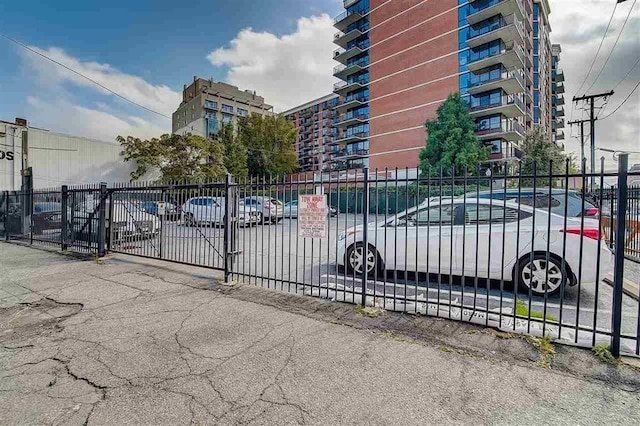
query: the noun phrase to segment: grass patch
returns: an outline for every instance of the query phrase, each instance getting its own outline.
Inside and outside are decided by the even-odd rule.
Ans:
[[[522,300],[518,300],[516,306],[516,315],[520,317],[531,318],[541,319],[546,318],[547,322],[548,321],[557,322],[558,320],[556,316],[551,314],[547,314],[546,317],[543,312],[533,310],[529,311],[527,304]]]
[[[497,331],[495,334],[496,337],[500,339],[510,339],[514,338],[514,334],[506,332]]]
[[[447,352],[448,353],[453,352],[453,349],[445,345],[441,345],[440,348],[443,352]]]
[[[364,316],[371,318],[376,318],[381,315],[385,314],[385,310],[381,308],[377,307],[364,307],[361,305],[357,305],[356,310],[357,313]]]
[[[538,349],[540,357],[536,364],[543,368],[549,368],[551,359],[556,355],[556,351],[554,346],[549,337],[546,336],[539,338],[529,336],[527,339],[528,342]]]
[[[610,351],[608,344],[600,344],[592,348],[592,352],[603,362],[612,365],[618,365],[618,360],[614,357]]]

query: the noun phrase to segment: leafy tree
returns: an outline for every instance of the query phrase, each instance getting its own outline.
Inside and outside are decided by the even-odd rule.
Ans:
[[[246,146],[240,141],[240,137],[235,133],[233,125],[230,123],[223,126],[218,132],[217,139],[222,145],[224,150],[224,165],[226,169],[235,179],[240,180],[247,178],[248,174],[247,162],[248,160],[248,154]]]
[[[282,116],[264,116],[253,114],[248,117],[242,118],[239,122],[238,135],[240,140],[248,152],[248,171],[251,176],[280,176],[294,172],[298,169],[297,156],[294,145],[297,133],[294,125]]]
[[[120,143],[123,149],[121,154],[126,161],[136,161],[136,168],[131,174],[132,181],[138,179],[153,169],[158,169],[161,174],[161,180],[166,183],[181,180],[186,180],[190,182],[203,182],[223,177],[226,173],[224,162],[224,148],[218,141],[209,140],[197,135],[188,134],[184,135],[170,134],[165,134],[158,138],[153,138],[149,140],[144,140],[130,136],[126,137],[118,136],[116,140]]]
[[[475,135],[475,125],[469,114],[468,109],[459,93],[452,93],[442,105],[437,109],[437,119],[426,122],[427,135],[426,147],[420,152],[420,167],[423,174],[439,175],[441,167],[444,175],[451,175],[453,169],[456,175],[462,175],[467,171],[472,174],[476,169],[477,163],[487,159],[489,150]]]
[[[548,175],[550,170],[550,165],[552,165],[552,170],[553,174],[564,174],[565,170],[567,157],[559,147],[550,141],[547,131],[542,127],[537,127],[531,131],[526,135],[525,139],[519,148],[523,155],[522,162],[522,173],[532,175],[535,161],[536,174],[543,176]]]

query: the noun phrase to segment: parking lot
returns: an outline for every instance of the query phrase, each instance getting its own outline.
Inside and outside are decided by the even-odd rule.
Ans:
[[[522,291],[514,292],[513,284],[507,280],[490,280],[471,277],[449,277],[444,270],[441,276],[390,271],[370,278],[366,284],[368,302],[388,309],[462,319],[498,323],[504,328],[525,329],[554,334],[568,340],[589,345],[600,342],[608,342],[607,332],[611,327],[612,287],[606,282],[583,284],[568,288],[563,294],[546,298],[534,296]],[[322,239],[305,239],[297,237],[297,219],[286,219],[277,224],[238,229],[237,248],[233,269],[237,274],[236,278],[255,285],[353,303],[361,303],[363,277],[348,272],[336,262],[336,255],[339,245],[338,235],[346,229],[363,223],[362,215],[342,214],[335,218],[330,218],[328,238]],[[115,248],[121,252],[159,258],[161,251],[163,259],[207,266],[224,267],[223,253],[224,229],[220,227],[189,227],[177,222],[163,222],[161,232],[156,238],[124,242]],[[638,300],[625,295],[623,301],[623,334],[635,337],[638,324]],[[638,280],[640,265],[627,260],[624,271],[628,280]],[[636,352],[636,341],[622,339],[628,351]],[[599,330],[594,336],[593,329]]]

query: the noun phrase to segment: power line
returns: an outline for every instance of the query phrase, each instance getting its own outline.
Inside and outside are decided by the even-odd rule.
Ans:
[[[615,91],[619,86],[621,84],[622,84],[631,73],[640,63],[640,55],[635,63],[622,79],[615,85],[613,90]]]
[[[616,113],[631,97],[638,88],[639,86],[640,88],[640,80],[635,86],[634,88],[620,105],[611,113],[601,119],[602,120],[606,119],[610,117]]]
[[[606,67],[618,42],[620,39],[626,25],[632,12],[637,0],[634,0],[631,6],[627,15],[620,31],[605,61],[590,87],[585,92],[589,92],[593,87],[596,83]]]
[[[8,36],[0,32],[0,36],[37,55],[69,71],[85,79],[123,100],[147,111],[171,120],[171,117],[163,113],[154,110],[138,103],[118,93],[93,79],[54,59],[28,46],[23,43]]]
[[[575,93],[579,93],[583,87],[591,73],[596,62],[600,51],[605,40],[616,11],[618,2],[615,4],[608,23],[595,56],[594,57],[590,67],[580,87]]]

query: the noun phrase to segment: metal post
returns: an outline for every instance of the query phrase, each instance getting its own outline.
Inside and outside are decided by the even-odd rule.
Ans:
[[[231,184],[231,176],[228,172],[225,177],[225,195],[224,204],[225,208],[224,217],[224,235],[223,239],[224,249],[224,281],[227,285],[230,281],[231,272],[230,267],[230,258],[233,254],[230,248],[230,232],[232,224],[232,215],[230,214],[231,206],[230,200],[231,198],[230,188]]]
[[[627,193],[628,154],[620,154],[618,161],[618,192],[617,196],[618,202],[617,209],[615,214],[616,226],[615,240],[614,241],[615,246],[614,255],[615,257],[614,264],[613,307],[612,312],[612,336],[611,353],[616,357],[620,356],[623,287],[625,254],[624,250],[626,221]]]
[[[364,175],[363,206],[363,264],[362,287],[362,299],[361,303],[363,307],[366,306],[367,283],[368,279],[368,252],[369,248],[368,243],[368,229],[369,207],[369,170],[367,166],[363,170]]]
[[[107,187],[106,183],[102,182],[100,185],[99,213],[98,224],[98,257],[104,257],[106,253],[106,200],[108,196]]]
[[[9,227],[8,229],[9,221],[9,191],[5,191],[5,208],[4,223],[5,241],[9,241]]]
[[[590,170],[591,174],[591,178],[590,187],[592,193],[595,185],[596,162],[595,161],[595,114],[594,98],[591,98],[590,107],[590,134],[591,168]]]
[[[67,248],[69,231],[68,222],[68,186],[64,184],[61,188],[61,210],[62,222],[61,227],[62,231],[61,238],[61,250],[66,252]]]

